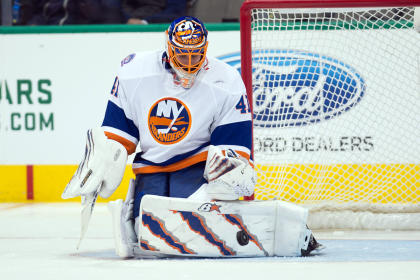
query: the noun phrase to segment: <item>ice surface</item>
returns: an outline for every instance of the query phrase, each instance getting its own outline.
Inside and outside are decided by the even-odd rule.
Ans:
[[[1,279],[52,279],[56,280],[69,279],[99,279],[103,280],[112,279],[226,279],[306,279],[311,280],[324,279],[420,279],[420,232],[366,231],[324,231],[315,233],[321,243],[328,246],[323,252],[315,256],[304,258],[280,258],[216,259],[189,259],[185,258],[167,259],[141,259],[121,260],[114,253],[112,236],[111,217],[104,204],[97,204],[88,231],[79,251],[76,247],[80,234],[80,205],[71,203],[55,204],[28,204],[0,204],[0,263]]]

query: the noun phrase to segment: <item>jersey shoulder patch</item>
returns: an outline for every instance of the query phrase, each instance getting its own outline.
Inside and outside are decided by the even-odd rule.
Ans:
[[[132,79],[159,74],[161,70],[160,58],[161,54],[156,51],[152,52],[140,52],[132,53],[122,60],[118,72],[119,80],[122,81],[128,79]]]
[[[121,67],[122,67],[126,64],[127,64],[133,60],[136,54],[130,54],[121,61]]]

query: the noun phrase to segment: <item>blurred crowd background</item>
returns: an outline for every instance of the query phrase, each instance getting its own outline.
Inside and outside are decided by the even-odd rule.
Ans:
[[[16,25],[63,25],[86,24],[135,24],[168,23],[177,18],[186,15],[198,17],[205,22],[238,22],[240,7],[244,0],[1,0],[0,11],[0,23],[5,26]]]

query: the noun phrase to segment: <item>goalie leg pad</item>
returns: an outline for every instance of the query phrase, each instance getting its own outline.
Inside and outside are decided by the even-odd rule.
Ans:
[[[307,210],[291,204],[277,201],[233,201],[203,202],[179,198],[173,198],[145,195],[141,203],[138,229],[139,245],[148,244],[142,249],[157,251],[164,254],[197,257],[246,257],[269,256],[301,256],[301,250],[307,248],[304,241],[308,233],[306,226]]]
[[[133,214],[134,195],[134,191],[135,187],[134,180],[131,179],[127,195],[125,201],[121,199],[114,201],[109,202],[108,207],[111,213],[112,217],[112,221],[115,245],[116,254],[122,258],[127,258],[134,257],[134,249],[137,245],[137,236],[135,232]]]
[[[274,256],[301,256],[301,250],[306,250],[310,239],[311,231],[307,228],[306,224],[308,216],[308,211],[306,209],[290,203],[282,201],[275,201],[276,205],[276,220],[274,240]]]

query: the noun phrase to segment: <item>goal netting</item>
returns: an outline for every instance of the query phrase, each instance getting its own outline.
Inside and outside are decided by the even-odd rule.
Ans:
[[[420,1],[410,1],[410,6],[402,6],[401,1],[379,1],[374,6],[373,1],[257,1],[246,1],[241,10],[241,46],[242,73],[253,110],[254,157],[258,180],[255,200],[280,199],[300,204],[311,209],[311,227],[322,228],[420,229],[420,33],[418,22]]]

